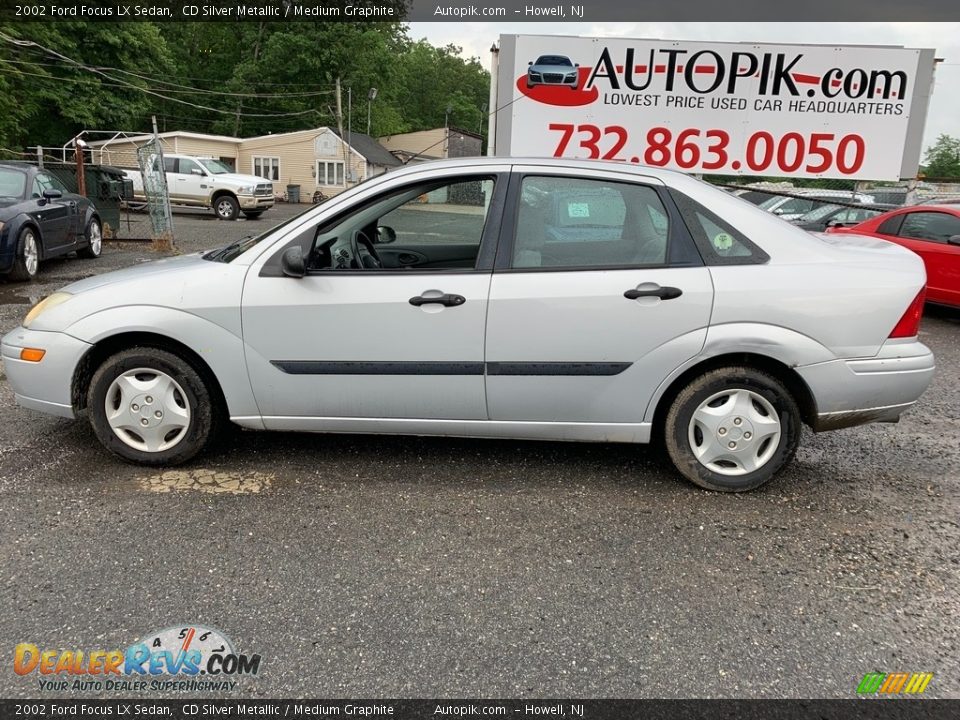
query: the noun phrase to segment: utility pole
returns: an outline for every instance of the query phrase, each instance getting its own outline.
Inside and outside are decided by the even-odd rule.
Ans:
[[[378,93],[378,89],[374,87],[371,87],[368,92],[368,102],[367,123],[367,127],[366,134],[369,135],[371,134],[371,113],[372,101],[376,99]]]
[[[352,86],[348,88],[348,118],[347,129],[348,163],[345,172],[345,185],[348,187],[353,178],[352,167]]]
[[[335,82],[336,112],[336,119],[338,130],[338,135],[344,150],[344,166],[346,169],[350,150],[345,143],[344,136],[341,82],[338,75]]]

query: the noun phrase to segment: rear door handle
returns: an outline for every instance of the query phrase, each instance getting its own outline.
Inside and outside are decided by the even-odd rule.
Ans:
[[[414,306],[418,307],[429,304],[440,304],[448,307],[457,306],[464,304],[466,299],[464,296],[455,294],[443,294],[432,296],[416,296],[409,299],[409,303]]]
[[[678,288],[669,286],[655,287],[641,290],[636,288],[630,289],[624,292],[624,297],[630,300],[635,300],[642,297],[657,297],[663,300],[668,300],[677,298],[681,296],[683,291]]]

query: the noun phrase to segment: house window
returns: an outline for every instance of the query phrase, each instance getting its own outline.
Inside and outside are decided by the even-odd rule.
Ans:
[[[317,161],[317,184],[329,186],[344,186],[344,163],[339,161]]]
[[[252,158],[253,166],[253,174],[268,180],[275,181],[280,181],[280,159],[276,157],[261,157],[255,156]]]

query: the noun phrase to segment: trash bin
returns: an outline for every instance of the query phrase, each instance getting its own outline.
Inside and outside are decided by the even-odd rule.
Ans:
[[[301,185],[297,184],[286,185],[287,201],[291,203],[300,203],[300,186]]]

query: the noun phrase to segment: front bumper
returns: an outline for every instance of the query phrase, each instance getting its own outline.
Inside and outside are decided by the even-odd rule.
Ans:
[[[71,419],[75,417],[72,400],[72,381],[77,365],[92,345],[63,333],[31,330],[20,327],[3,336],[0,346],[5,372],[19,405],[35,410]],[[40,362],[28,362],[20,359],[20,352],[24,347],[44,349],[45,353]]]
[[[831,430],[874,422],[894,422],[917,401],[930,384],[935,370],[935,361],[932,352],[920,342],[892,340],[886,342],[875,357],[863,359],[837,360],[795,368],[811,390],[818,410],[812,424],[815,431]]]
[[[239,195],[238,199],[241,209],[248,210],[254,209],[261,210],[269,209],[275,204],[275,200],[273,196],[254,195]]]

